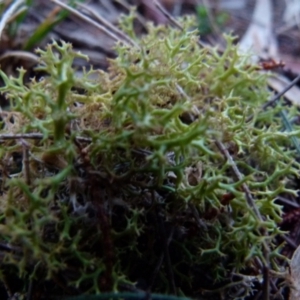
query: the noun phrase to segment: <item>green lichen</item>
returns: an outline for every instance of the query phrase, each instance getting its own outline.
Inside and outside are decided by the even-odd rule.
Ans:
[[[267,89],[267,75],[249,64],[248,57],[239,53],[231,36],[226,36],[227,48],[221,55],[215,48],[203,48],[199,46],[197,32],[189,30],[194,20],[181,20],[184,27],[183,31],[169,27],[149,25],[148,34],[140,38],[134,36],[130,17],[122,21],[123,29],[139,45],[130,47],[121,43],[116,45],[117,58],[110,61],[108,72],[91,69],[78,76],[72,66],[74,59],[86,57],[73,51],[70,44],[53,42],[46,49],[37,51],[41,58],[39,70],[45,74],[44,78],[34,79],[27,85],[23,82],[24,70],[20,69],[18,78],[9,78],[0,70],[5,86],[0,89],[10,101],[9,111],[1,111],[1,131],[2,139],[0,149],[1,173],[0,228],[1,244],[9,247],[2,251],[1,275],[3,280],[12,274],[23,280],[25,291],[28,280],[36,281],[45,291],[47,282],[61,282],[61,286],[51,291],[57,295],[119,291],[130,285],[154,292],[184,294],[190,296],[200,296],[202,289],[219,289],[231,279],[233,283],[223,290],[233,296],[234,288],[245,293],[241,299],[252,292],[252,284],[262,276],[259,262],[278,272],[281,255],[275,239],[282,234],[279,229],[282,213],[281,207],[274,202],[277,196],[284,193],[295,194],[293,179],[298,173],[299,164],[294,161],[295,153],[289,138],[297,135],[298,131],[284,132],[278,114],[279,108],[270,108],[261,112],[261,107],[270,95]],[[22,138],[8,139],[4,134],[23,134]],[[220,150],[220,144],[230,154],[232,161]],[[237,167],[242,177],[238,179],[232,165]]]

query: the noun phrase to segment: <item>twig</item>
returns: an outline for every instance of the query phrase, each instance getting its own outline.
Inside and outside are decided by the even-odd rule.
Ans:
[[[21,143],[23,151],[23,169],[25,181],[27,185],[30,185],[31,179],[30,181],[30,176],[29,159],[29,146],[27,142],[23,139],[21,139]]]
[[[273,97],[267,102],[262,106],[262,110],[266,109],[267,107],[272,105],[282,96],[295,85],[297,84],[300,79],[300,73],[295,79],[280,92]]]
[[[268,265],[263,267],[263,281],[262,285],[263,295],[263,300],[269,300],[270,298],[270,280],[269,271],[269,267]]]
[[[275,95],[261,107],[261,111],[265,110],[268,107],[276,103],[279,99],[282,96],[295,85],[300,81],[300,74],[291,82],[280,92]],[[250,115],[247,119],[247,122],[249,122],[253,119],[254,115]]]
[[[296,244],[294,240],[289,237],[285,235],[282,236],[282,237],[286,242],[289,246],[295,249],[296,249],[298,245]]]
[[[237,179],[240,181],[244,178],[243,177],[233,159],[225,147],[220,141],[216,140],[215,143],[220,151],[228,161]],[[242,188],[246,196],[246,199],[248,204],[253,210],[259,221],[263,221],[263,219],[259,211],[256,206],[253,198],[250,191],[248,186],[244,183],[242,184]]]
[[[270,268],[270,248],[264,240],[262,243],[265,260],[266,263],[262,263],[258,258],[256,260],[262,270],[263,274],[263,300],[269,300],[270,290],[269,270]],[[219,150],[228,161],[234,174],[239,181],[243,179],[243,177],[233,159],[221,141],[216,140],[215,143]],[[263,223],[263,219],[258,209],[255,204],[254,200],[248,187],[246,183],[242,183],[242,188],[245,194],[247,202],[250,208],[253,209],[254,213],[259,221]],[[268,232],[264,228],[262,233],[264,236],[268,236]]]
[[[284,203],[284,204],[289,205],[295,208],[299,209],[300,207],[300,205],[297,203],[284,197],[280,196],[278,196],[277,199],[278,200]]]
[[[20,139],[27,139],[40,140],[44,138],[44,135],[40,133],[26,133],[22,134],[0,134],[0,143],[2,139],[3,140],[7,140]],[[81,137],[79,136],[74,138],[78,141],[84,142],[88,142],[88,143],[92,142],[92,139],[87,137]],[[50,136],[49,139],[51,139],[54,137]]]
[[[43,134],[37,133],[26,133],[24,134],[0,134],[0,141],[3,140],[23,139],[35,139],[40,140],[38,139],[43,139]]]

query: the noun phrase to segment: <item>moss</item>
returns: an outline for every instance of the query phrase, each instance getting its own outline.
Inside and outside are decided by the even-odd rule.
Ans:
[[[249,64],[248,57],[239,53],[231,36],[226,36],[227,48],[221,55],[215,48],[203,48],[198,45],[197,31],[190,30],[193,19],[180,20],[184,27],[183,31],[166,26],[149,26],[147,35],[138,38],[133,34],[130,17],[122,21],[123,30],[139,45],[130,47],[120,43],[116,45],[117,59],[111,60],[108,72],[91,69],[78,76],[72,66],[74,58],[87,58],[73,51],[70,44],[53,42],[44,50],[38,49],[41,60],[39,69],[48,75],[38,80],[33,78],[29,85],[23,83],[24,70],[19,70],[19,78],[9,78],[0,70],[5,86],[0,89],[10,101],[10,112],[2,112],[1,173],[1,242],[15,249],[3,251],[2,278],[7,276],[6,266],[16,266],[16,275],[25,281],[29,278],[40,283],[62,281],[58,294],[98,293],[105,291],[117,291],[129,283],[140,288],[162,293],[183,293],[189,296],[197,296],[201,289],[217,289],[236,273],[238,280],[224,291],[245,288],[245,296],[252,292],[252,284],[261,278],[260,262],[278,270],[279,253],[275,240],[281,233],[277,224],[281,221],[282,208],[274,202],[279,193],[297,193],[288,186],[298,172],[298,165],[293,158],[295,154],[289,139],[298,132],[283,132],[277,109],[271,108],[262,112],[260,108],[270,95],[267,89],[267,75]],[[6,139],[4,134],[22,134],[21,138]],[[232,164],[239,169],[242,177],[237,179]],[[251,207],[250,196],[254,199],[255,207]]]

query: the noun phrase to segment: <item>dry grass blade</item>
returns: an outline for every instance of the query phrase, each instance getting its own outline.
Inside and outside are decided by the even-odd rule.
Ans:
[[[77,10],[69,6],[58,0],[50,0],[53,2],[72,13],[72,14],[81,19],[92,25],[104,33],[118,43],[120,40],[121,39],[110,30],[106,28],[106,27],[99,24],[90,18],[84,15]],[[128,45],[128,46],[133,45],[126,41],[122,40],[122,42]],[[135,44],[134,42],[134,46],[138,46]]]
[[[144,28],[145,29],[147,29],[146,22],[147,24],[147,19],[143,16],[137,12],[136,17],[136,18]],[[125,1],[121,0],[115,0],[113,1],[119,4],[124,7],[127,11],[131,11],[133,7],[130,5]]]
[[[3,15],[0,22],[0,41],[1,39],[1,38],[3,30],[7,24],[8,22],[16,11],[20,5],[24,4],[24,0],[17,0],[9,7]]]
[[[172,24],[178,28],[182,30],[183,30],[183,28],[179,22],[165,10],[161,4],[156,0],[153,1],[155,5],[163,14],[170,22]]]
[[[92,9],[85,5],[80,3],[78,3],[79,6],[84,9],[88,12],[101,23],[114,33],[120,36],[121,37],[127,42],[138,47],[138,45],[127,35],[122,31],[117,28],[117,27],[110,23],[98,14],[95,13]]]
[[[30,52],[24,51],[7,51],[6,53],[0,56],[0,61],[7,59],[7,58],[16,57],[27,60],[31,61],[38,64],[39,60],[38,56]]]

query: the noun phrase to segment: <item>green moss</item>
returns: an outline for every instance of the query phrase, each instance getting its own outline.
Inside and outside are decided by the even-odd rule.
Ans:
[[[121,290],[125,283],[137,283],[155,292],[168,293],[183,293],[189,296],[197,295],[200,289],[214,289],[234,274],[251,274],[253,279],[243,279],[235,285],[247,287],[246,295],[251,292],[251,284],[262,275],[257,261],[272,265],[277,271],[280,254],[276,249],[276,239],[281,233],[278,227],[282,214],[281,207],[274,202],[279,193],[297,193],[287,186],[299,171],[289,139],[298,132],[283,133],[276,108],[261,112],[260,108],[270,95],[267,89],[267,75],[250,66],[246,56],[239,54],[232,37],[226,35],[227,47],[223,55],[213,48],[201,48],[198,44],[197,32],[188,30],[193,23],[192,19],[182,20],[184,31],[168,27],[149,25],[149,33],[140,38],[134,36],[129,18],[122,21],[123,28],[140,47],[116,45],[117,59],[111,60],[108,72],[90,69],[78,77],[72,66],[73,59],[85,57],[73,51],[70,44],[54,42],[45,49],[36,51],[42,57],[39,69],[48,75],[38,80],[34,78],[28,86],[23,83],[24,70],[20,70],[18,78],[9,78],[0,70],[5,86],[0,89],[10,100],[10,112],[2,112],[2,134],[17,134],[40,133],[41,139],[3,139],[0,150],[2,175],[1,216],[0,232],[2,243],[10,245],[18,250],[4,252],[2,277],[7,276],[6,266],[16,265],[18,271],[16,275],[25,280],[31,278],[43,285],[42,277],[54,282],[63,278],[62,289],[53,292],[62,294],[69,290],[73,293],[94,293]],[[219,148],[218,143],[224,146],[243,176],[237,180],[230,163]],[[244,188],[249,189],[261,218],[250,205]],[[266,244],[272,254],[266,259]]]

